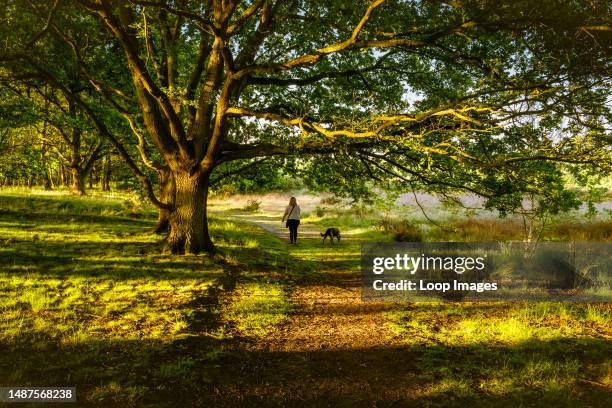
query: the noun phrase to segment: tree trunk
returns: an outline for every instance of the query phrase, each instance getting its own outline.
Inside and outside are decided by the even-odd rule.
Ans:
[[[76,167],[71,168],[72,179],[72,183],[71,188],[73,193],[79,195],[85,195],[85,175],[80,168]]]
[[[80,152],[81,142],[81,136],[82,134],[81,129],[75,126],[72,130],[70,149],[71,149],[70,165],[70,169],[72,177],[72,183],[71,188],[73,193],[79,195],[85,195],[85,174],[81,168],[81,156]],[[70,106],[70,115],[77,118],[77,109],[75,104],[71,101]]]
[[[158,170],[159,184],[158,198],[161,202],[166,203],[173,204],[175,200],[175,188],[173,174],[169,169]],[[170,211],[165,209],[159,209],[158,219],[154,231],[156,233],[169,232],[169,219]]]
[[[88,176],[88,180],[89,188],[92,189],[93,189],[94,179],[96,176],[95,170],[93,167],[92,169]],[[96,183],[97,185],[97,180]]]
[[[59,168],[59,182],[56,184],[63,186],[67,186],[67,182],[66,169],[65,165],[62,163],[60,163]]]
[[[191,176],[188,169],[174,172],[175,196],[174,207],[168,217],[170,228],[167,240],[168,247],[172,253],[179,254],[187,253],[196,254],[203,251],[208,252],[214,252],[215,248],[209,235],[206,210],[210,173],[197,173]]]
[[[43,138],[41,144],[41,167],[43,171],[43,186],[45,190],[51,190],[52,186],[50,170],[49,166],[47,162],[47,148],[46,144],[47,130],[47,125],[46,120],[43,126]]]
[[[50,170],[45,166],[44,170],[43,181],[43,186],[45,190],[51,190],[52,188],[52,181],[50,173]]]
[[[111,164],[110,154],[106,154],[103,165],[102,176],[102,191],[106,192],[110,191],[110,180],[111,168],[110,164]]]

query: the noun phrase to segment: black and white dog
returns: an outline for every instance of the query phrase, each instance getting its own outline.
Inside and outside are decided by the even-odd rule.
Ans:
[[[332,244],[333,244],[334,236],[339,244],[341,237],[340,231],[338,229],[334,228],[329,228],[324,232],[326,233],[320,233],[323,238],[323,245],[325,242],[325,238],[329,237]]]

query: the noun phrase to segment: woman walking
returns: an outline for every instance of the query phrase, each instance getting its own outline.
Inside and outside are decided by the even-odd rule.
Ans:
[[[300,208],[297,202],[295,197],[291,197],[290,200],[289,205],[287,206],[282,219],[283,223],[287,218],[286,227],[289,228],[290,236],[290,244],[297,244],[297,233],[298,227],[300,223]]]

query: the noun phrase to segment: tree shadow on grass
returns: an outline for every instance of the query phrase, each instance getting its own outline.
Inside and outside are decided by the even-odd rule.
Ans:
[[[221,377],[215,378],[214,386],[219,392],[212,400],[220,406],[306,406],[310,407],[389,406],[418,406],[463,407],[467,405],[483,407],[551,406],[574,407],[580,406],[607,407],[612,403],[612,393],[597,379],[605,375],[605,364],[611,350],[610,343],[602,340],[576,340],[530,341],[511,346],[473,345],[374,348],[370,349],[293,351],[239,351],[224,358],[223,365],[228,368]]]
[[[13,243],[0,251],[0,265],[13,265],[16,271],[58,277],[79,276],[92,277],[171,279],[182,278],[217,279],[210,289],[185,307],[195,309],[188,322],[187,336],[171,341],[160,338],[104,338],[92,336],[71,345],[62,344],[49,333],[34,331],[16,335],[0,344],[4,352],[0,354],[0,382],[5,385],[76,386],[80,406],[191,406],[214,407],[239,406],[467,406],[611,406],[610,394],[601,381],[611,351],[609,341],[593,339],[573,339],[546,341],[531,341],[510,345],[468,344],[451,346],[439,345],[369,348],[334,348],[333,340],[324,348],[266,349],[256,342],[238,342],[218,335],[217,330],[223,324],[218,313],[220,293],[233,290],[239,266],[203,263],[204,257],[162,258],[157,243],[137,242],[104,243],[94,242],[27,241]],[[347,286],[347,282],[359,283],[358,272],[351,270],[339,274],[337,261],[299,258],[274,241],[269,247],[264,236],[257,248],[230,248],[251,273],[278,273],[280,279],[291,280],[294,286],[321,285]],[[352,307],[329,308],[332,313],[351,314]],[[90,259],[111,254],[114,259]],[[220,268],[217,274],[203,268]],[[114,229],[115,217],[109,217]],[[37,245],[45,247],[35,253]]]
[[[176,406],[227,407],[237,406],[330,407],[412,406],[417,407],[520,407],[608,407],[612,401],[610,390],[598,380],[604,375],[611,344],[602,340],[577,340],[529,341],[510,346],[476,345],[405,347],[287,351],[245,350],[223,351],[224,341],[200,335],[197,345],[186,341],[167,343],[158,339],[92,339],[70,346],[46,343],[43,349],[36,344],[20,343],[20,339],[2,345],[6,351],[0,355],[0,381],[3,385],[24,386],[76,386],[79,406],[143,406],[172,407]]]
[[[210,276],[212,284],[204,291],[179,307],[187,311],[186,320],[187,327],[177,336],[166,338],[162,335],[141,337],[143,332],[139,330],[105,338],[91,333],[77,335],[85,320],[68,329],[76,335],[65,337],[51,325],[46,329],[21,329],[0,342],[0,384],[4,386],[76,386],[78,406],[126,407],[131,406],[167,407],[186,406],[210,406],[204,400],[204,396],[211,395],[213,376],[222,369],[218,361],[232,340],[223,336],[219,330],[224,324],[219,313],[219,294],[234,289],[236,272],[231,265],[221,265],[223,273]],[[38,317],[45,316],[46,311],[37,311]],[[146,313],[155,313],[156,309],[149,307]],[[113,317],[109,315],[108,320],[112,323]],[[167,309],[162,305],[160,311]],[[85,316],[76,316],[80,320]]]
[[[132,279],[141,278],[171,280],[196,278],[203,279],[210,275],[221,276],[221,267],[203,256],[177,258],[159,254],[158,248],[159,244],[147,242],[113,243],[87,242],[69,243],[40,241],[40,250],[33,248],[30,242],[24,245],[14,243],[0,250],[0,264],[3,272],[35,274],[42,277],[62,278],[77,277],[100,277],[118,279]]]
[[[153,227],[154,218],[146,217],[139,218],[116,215],[83,214],[73,213],[60,213],[48,211],[29,211],[25,212],[13,210],[0,209],[0,216],[3,222],[13,222],[17,223],[34,222],[44,226],[47,225],[57,225],[62,226],[78,224],[83,224],[118,225],[118,223],[124,226],[139,226],[148,225]]]
[[[336,407],[371,406],[464,407],[468,405],[483,407],[545,407],[610,406],[612,399],[605,377],[611,349],[610,341],[598,339],[559,339],[543,341],[532,340],[511,344],[488,344],[472,343],[452,345],[435,344],[346,349],[335,347],[333,338],[316,349],[308,349],[307,345],[267,342],[243,342],[231,353],[225,354],[219,364],[223,369],[214,377],[213,392],[207,401],[212,406],[273,406]],[[358,271],[350,268],[340,272],[338,268],[353,267],[355,262],[339,262],[333,259],[322,261],[289,251],[283,253],[284,259],[274,264],[273,269],[285,266],[282,279],[294,289],[313,285],[357,289],[361,284]],[[404,308],[427,311],[442,311],[455,306],[448,303],[423,303],[406,305],[370,304],[364,307],[357,302],[348,304],[325,304],[325,314],[360,315]],[[496,313],[508,309],[508,303],[461,303],[467,314],[474,312]],[[262,279],[270,263],[261,266]]]
[[[55,344],[50,340],[42,344],[19,344],[19,338],[15,342],[2,344],[4,351],[0,356],[0,383],[4,386],[72,386],[76,388],[78,406],[149,406],[162,407],[185,406],[197,401],[199,390],[208,389],[212,380],[211,373],[221,352],[221,341],[212,337],[198,336],[197,348],[188,342],[167,343],[159,339],[92,339],[69,346]]]

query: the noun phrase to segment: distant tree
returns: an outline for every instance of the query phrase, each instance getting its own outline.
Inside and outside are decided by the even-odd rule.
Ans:
[[[326,0],[159,0],[87,0],[65,1],[27,0],[3,4],[0,19],[4,50],[0,52],[0,63],[10,78],[35,78],[64,93],[86,115],[101,136],[105,136],[145,186],[148,195],[170,227],[167,242],[175,253],[215,249],[208,233],[206,213],[207,195],[215,169],[235,160],[252,167],[252,161],[271,156],[303,156],[314,180],[357,194],[364,194],[364,187],[371,179],[391,188],[398,185],[443,191],[454,190],[472,191],[487,198],[488,205],[506,210],[516,209],[522,193],[537,193],[554,201],[559,178],[555,163],[567,162],[579,165],[609,166],[610,82],[610,10],[608,2],[551,0],[480,1]],[[147,173],[130,154],[129,142],[113,133],[110,120],[120,115],[133,130],[141,163],[160,174],[160,190],[157,196]],[[96,96],[71,91],[66,84],[76,76],[96,90]]]
[[[96,161],[104,155],[104,142],[92,130],[88,121],[84,120],[76,104],[64,98],[53,88],[23,81],[20,85],[8,84],[0,84],[7,98],[4,103],[5,109],[0,112],[6,127],[22,135],[21,142],[28,145],[27,149],[32,152],[36,152],[37,160],[27,160],[26,171],[32,172],[32,178],[42,180],[44,187],[49,189],[51,185],[50,165],[51,157],[59,158],[59,165],[69,169],[71,177],[70,186],[73,194],[85,195],[85,180],[91,171]],[[23,155],[18,161],[32,158]],[[18,115],[25,115],[21,118],[14,119]],[[27,121],[28,128],[22,128]],[[23,168],[23,162],[18,165]]]
[[[41,153],[40,138],[33,138],[32,134],[36,132],[35,126],[37,119],[36,110],[34,106],[28,99],[20,97],[0,88],[0,185],[27,185],[32,183],[34,179],[41,176]],[[30,162],[29,166],[24,166],[24,162]]]
[[[43,124],[42,135],[46,149],[53,149],[60,160],[60,165],[67,167],[70,171],[71,179],[70,188],[73,193],[79,195],[85,195],[85,179],[90,176],[95,163],[106,154],[104,141],[95,131],[83,117],[77,105],[71,101],[64,98],[54,90],[38,90],[43,101],[44,107],[40,112],[44,116],[39,119]]]
[[[102,170],[102,176],[101,181],[102,187],[102,191],[110,191],[111,189],[110,183],[111,179],[111,156],[110,152],[107,152],[104,158],[104,160]]]
[[[261,158],[263,159],[253,160],[246,165],[235,161],[222,164],[216,170],[214,175],[212,176],[210,184],[213,191],[232,194],[247,193],[260,193],[274,191],[285,191],[301,187],[301,181],[296,171],[291,168],[292,163],[288,163],[282,158]]]

